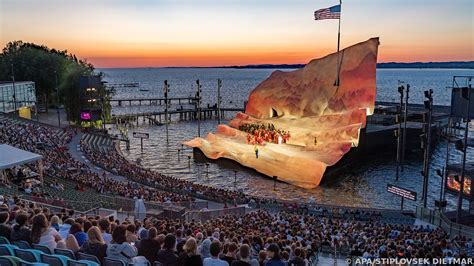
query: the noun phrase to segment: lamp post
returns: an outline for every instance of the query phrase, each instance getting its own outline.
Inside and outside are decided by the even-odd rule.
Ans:
[[[55,83],[56,97],[57,113],[58,123],[58,127],[61,127],[60,115],[59,104],[60,106],[59,99],[59,95],[58,80],[58,76],[57,71],[54,71],[55,77]]]
[[[409,92],[410,86],[408,83],[406,86],[405,102],[404,119],[403,138],[402,143],[401,162],[401,172],[405,171],[404,170],[405,149],[406,144],[407,128],[407,120],[408,110]]]
[[[424,101],[424,106],[428,111],[427,124],[424,125],[424,134],[421,135],[422,148],[424,149],[424,160],[423,169],[421,172],[423,176],[423,188],[422,192],[423,200],[423,207],[426,208],[427,206],[428,189],[429,175],[430,148],[431,140],[431,128],[432,118],[433,96],[432,98],[433,90],[431,89],[424,92],[425,97],[428,99]]]
[[[458,199],[457,213],[456,218],[456,223],[459,223],[461,216],[463,200],[464,187],[465,175],[465,170],[467,151],[467,146],[468,134],[470,118],[470,108],[471,88],[471,84],[469,84],[469,87],[465,87],[461,89],[463,89],[462,97],[467,100],[466,103],[466,113],[465,124],[464,141],[462,149],[463,151],[463,156],[461,173],[460,188]],[[467,90],[467,94],[465,91],[463,90]]]
[[[165,105],[165,117],[166,135],[166,140],[167,144],[169,144],[169,140],[168,123],[168,99],[169,85],[167,80],[165,80],[164,83],[164,87]]]
[[[445,207],[445,202],[443,199],[444,182],[445,170],[444,166],[442,170],[438,169],[436,170],[436,174],[440,177],[441,181],[440,182],[440,195],[439,200],[437,204],[438,204],[439,211],[441,212],[443,207]],[[449,146],[449,141],[448,144]]]
[[[15,82],[14,71],[14,67],[13,60],[10,61],[11,65],[11,72],[12,76],[11,77],[12,81],[13,93],[14,111],[15,113],[17,110],[17,106],[16,91]]]
[[[397,152],[396,159],[397,163],[396,170],[396,179],[394,180],[398,181],[400,173],[401,153],[402,137],[402,133],[401,129],[402,121],[401,122],[402,116],[403,104],[404,90],[404,86],[398,86],[398,91],[400,95],[400,105],[398,108],[398,113],[396,116],[396,122],[398,123],[398,127],[395,131],[395,135],[397,138]]]
[[[218,79],[218,85],[217,102],[217,110],[218,124],[222,123],[221,122],[221,104],[222,98],[220,92],[221,94],[222,80],[220,79]]]
[[[199,79],[196,80],[197,90],[196,94],[197,102],[197,109],[198,113],[197,117],[198,121],[198,137],[200,137],[200,129],[201,111],[201,94],[202,90],[201,89],[202,85],[200,83]]]

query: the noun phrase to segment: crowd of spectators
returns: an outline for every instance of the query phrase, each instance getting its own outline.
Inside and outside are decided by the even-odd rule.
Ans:
[[[156,171],[148,169],[129,161],[114,149],[105,152],[93,149],[85,142],[81,140],[81,148],[85,155],[94,163],[114,173],[124,176],[133,181],[163,190],[169,190],[181,194],[191,195],[195,197],[209,199],[219,202],[234,203],[232,204],[242,203],[246,203],[257,199],[247,196],[242,192],[216,188],[199,184],[162,174]]]
[[[466,258],[465,250],[473,250],[473,240],[458,236],[451,239],[443,230],[429,226],[390,225],[371,221],[363,222],[345,219],[332,219],[282,212],[274,214],[261,210],[248,213],[241,217],[227,216],[203,222],[148,218],[139,221],[119,220],[112,216],[108,217],[77,215],[74,211],[64,209],[56,213],[31,203],[26,203],[17,198],[4,198],[0,208],[0,236],[13,241],[21,240],[46,246],[52,250],[56,248],[64,248],[97,256],[101,261],[105,256],[129,262],[146,259],[151,262],[158,261],[165,265],[296,265],[308,265],[309,260],[325,247],[329,250],[336,248],[340,252],[346,251],[347,255],[368,258]]]
[[[295,205],[300,212],[271,212],[259,210],[240,216],[225,216],[203,222],[148,218],[139,221],[119,220],[114,217],[87,217],[65,209],[55,213],[46,208],[42,208],[17,198],[0,196],[0,235],[12,241],[21,240],[46,246],[51,249],[64,248],[97,256],[101,261],[105,256],[130,262],[146,258],[149,262],[158,261],[165,265],[308,265],[309,260],[319,251],[335,249],[350,256],[369,258],[442,258],[467,257],[466,251],[473,251],[473,240],[458,236],[452,238],[443,230],[429,226],[419,226],[382,223],[374,212],[364,221],[357,220],[361,212],[345,213],[343,219],[312,215]],[[16,123],[13,119],[0,120],[0,143],[5,143],[43,155],[45,174],[74,181],[81,186],[91,187],[102,193],[116,193],[128,197],[142,197],[148,201],[189,201],[196,195],[225,201],[266,203],[263,199],[251,198],[241,193],[195,184],[155,172],[128,161],[115,150],[104,153],[94,150],[85,143],[81,143],[81,147],[90,160],[113,172],[127,177],[136,182],[118,181],[91,171],[87,165],[72,158],[66,147],[75,132],[32,123]],[[51,185],[59,190],[64,189],[58,182]],[[143,183],[161,190],[145,187]],[[163,192],[169,188],[174,191]]]
[[[6,143],[10,145],[42,155],[45,175],[70,180],[76,182],[78,190],[84,190],[84,186],[92,188],[103,194],[116,194],[130,198],[143,198],[148,201],[167,202],[181,202],[194,200],[192,197],[145,187],[135,182],[123,181],[118,181],[93,171],[86,164],[74,159],[68,151],[67,145],[70,141],[74,134],[74,130],[60,129],[41,124],[24,122],[19,123],[17,119],[9,119],[0,120],[0,143]],[[64,188],[56,182],[49,185],[60,190]],[[37,166],[33,164],[28,166],[38,171]],[[38,191],[35,194],[46,196]]]

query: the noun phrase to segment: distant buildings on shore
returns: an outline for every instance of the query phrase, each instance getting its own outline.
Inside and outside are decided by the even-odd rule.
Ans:
[[[453,69],[474,69],[474,61],[454,61],[450,62],[412,62],[408,63],[396,62],[378,63],[376,68],[426,68]],[[304,67],[304,64],[259,64],[257,65],[231,66],[221,66],[215,68],[232,68],[259,69],[272,69],[276,68],[280,69],[291,68],[291,69]]]

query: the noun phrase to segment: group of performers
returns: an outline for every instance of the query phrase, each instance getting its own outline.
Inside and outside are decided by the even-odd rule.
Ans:
[[[287,132],[283,130],[278,129],[277,130],[273,124],[264,125],[266,124],[244,124],[239,126],[239,130],[249,133],[247,135],[247,144],[256,145],[262,145],[267,142],[278,144],[285,143],[289,140],[290,136],[290,131]]]

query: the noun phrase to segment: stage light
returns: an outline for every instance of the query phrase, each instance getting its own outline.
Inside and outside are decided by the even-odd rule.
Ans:
[[[429,90],[424,91],[424,96],[429,99],[432,100],[432,96],[433,90],[431,89]]]
[[[398,88],[398,92],[402,95],[403,95],[404,87],[403,86],[399,86]]]

